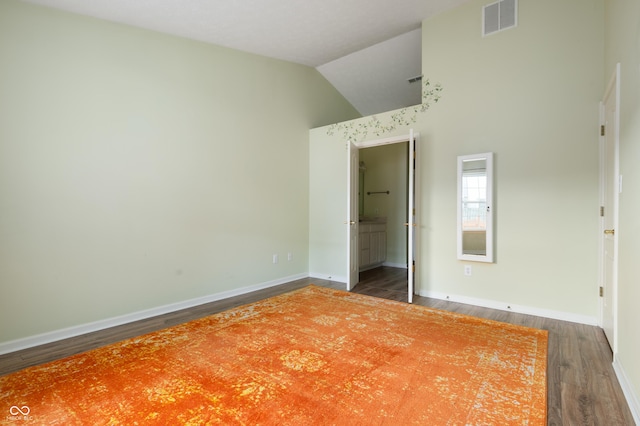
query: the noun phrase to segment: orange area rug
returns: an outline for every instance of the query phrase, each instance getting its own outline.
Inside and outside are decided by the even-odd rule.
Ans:
[[[147,424],[334,425],[546,425],[546,384],[547,332],[443,311],[314,286],[306,288],[40,366],[32,367],[0,378],[0,424],[121,425]]]

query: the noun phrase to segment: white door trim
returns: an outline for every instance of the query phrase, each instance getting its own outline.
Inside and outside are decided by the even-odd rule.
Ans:
[[[359,235],[358,185],[359,163],[359,147],[354,143],[350,141],[347,144],[347,157],[348,162],[347,167],[347,219],[345,223],[347,227],[347,291],[351,291],[359,283],[359,249],[358,245]]]
[[[413,303],[415,272],[415,246],[414,244],[416,232],[415,213],[416,212],[415,205],[415,181],[415,170],[418,160],[414,133],[412,128],[409,136],[408,163],[408,206],[406,214],[407,220],[407,277],[408,303]]]
[[[412,219],[408,221],[410,223],[416,220],[419,214],[420,198],[420,187],[419,146],[420,134],[412,129],[408,134],[379,139],[362,141],[354,143],[355,147],[361,149],[374,147],[398,143],[408,143],[412,138],[414,142],[415,152],[414,185],[413,190],[414,194],[413,205],[416,211],[416,215]],[[418,231],[414,228],[413,236],[413,240],[408,243],[413,245],[413,256],[415,260],[415,267],[413,273],[414,279],[410,284],[408,280],[408,302],[412,304],[413,298],[413,293],[415,290],[415,277],[418,276],[419,264],[417,260],[419,257],[420,240]],[[408,273],[412,273],[411,268],[412,259],[408,259]],[[350,180],[348,189],[352,186]],[[347,249],[347,255],[352,256]],[[406,216],[409,217],[409,209]],[[415,227],[409,225],[410,229]],[[409,250],[407,256],[411,254]],[[348,290],[351,286],[347,285]],[[409,158],[411,157],[411,153],[409,153]]]

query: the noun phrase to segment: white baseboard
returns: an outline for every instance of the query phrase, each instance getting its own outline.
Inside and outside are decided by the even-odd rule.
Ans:
[[[376,264],[370,265],[365,267],[361,267],[359,270],[360,273],[363,272],[374,269],[382,267],[383,265],[382,263],[378,263]]]
[[[405,263],[399,263],[385,262],[381,265],[383,266],[394,267],[394,268],[407,269],[407,264]]]
[[[537,316],[554,319],[596,326],[598,325],[597,317],[576,314],[533,307],[506,303],[492,300],[476,298],[464,296],[448,294],[430,291],[419,291],[418,293],[420,296],[466,304],[506,311]]]
[[[614,370],[634,419],[636,425],[640,425],[640,401],[637,394],[635,393],[632,385],[623,367],[618,358],[614,354],[613,366]]]
[[[307,277],[318,279],[326,280],[336,282],[345,283],[346,285],[347,279],[345,276],[341,276],[331,275],[319,273],[314,273],[310,272]]]
[[[153,317],[228,298],[275,286],[307,277],[345,283],[347,277],[315,273],[299,274],[236,289],[162,306],[67,328],[0,343],[0,355],[49,343],[105,329]],[[586,316],[517,305],[507,305],[503,302],[459,296],[427,291],[420,291],[418,295],[439,299],[508,311],[533,315],[591,325],[597,325],[597,318]]]
[[[310,275],[305,273],[286,277],[236,289],[217,293],[201,297],[118,316],[76,326],[0,343],[0,355],[49,343],[109,328],[153,317],[232,297],[275,286],[300,279],[306,278]]]

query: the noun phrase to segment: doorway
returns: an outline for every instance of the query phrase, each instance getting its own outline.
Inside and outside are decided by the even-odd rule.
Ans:
[[[383,222],[386,229],[386,247],[384,259],[384,265],[398,268],[407,268],[407,233],[404,224],[406,220],[408,197],[407,165],[408,161],[408,142],[366,148],[360,150],[360,158],[361,172],[359,176],[360,216],[360,224]],[[361,261],[360,270],[367,269],[366,264]]]
[[[348,249],[349,277],[346,290],[352,290],[360,279],[360,260],[369,250],[369,242],[366,234],[367,230],[381,223],[386,227],[383,236],[386,240],[384,261],[379,262],[388,266],[405,269],[407,277],[406,281],[407,301],[412,304],[413,300],[417,245],[415,227],[416,210],[418,190],[415,185],[420,181],[416,177],[418,170],[416,158],[418,149],[417,136],[412,131],[406,136],[369,141],[349,145],[349,208],[349,223]],[[362,224],[362,233],[358,230]]]

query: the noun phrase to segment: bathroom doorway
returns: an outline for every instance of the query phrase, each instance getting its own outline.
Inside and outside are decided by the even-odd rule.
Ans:
[[[358,224],[352,230],[349,254],[351,271],[363,272],[378,267],[404,269],[407,275],[406,286],[409,304],[413,301],[416,251],[415,212],[415,196],[420,192],[415,190],[416,174],[417,136],[412,133],[407,136],[359,143],[352,147],[358,151],[358,173],[351,173],[349,186],[358,192]],[[359,280],[360,276],[352,273],[352,282],[347,288],[352,289]],[[382,257],[378,246],[384,237],[385,252]],[[359,260],[357,267],[353,263],[355,258]],[[354,238],[357,231],[359,239]],[[357,184],[351,180],[358,179]]]

